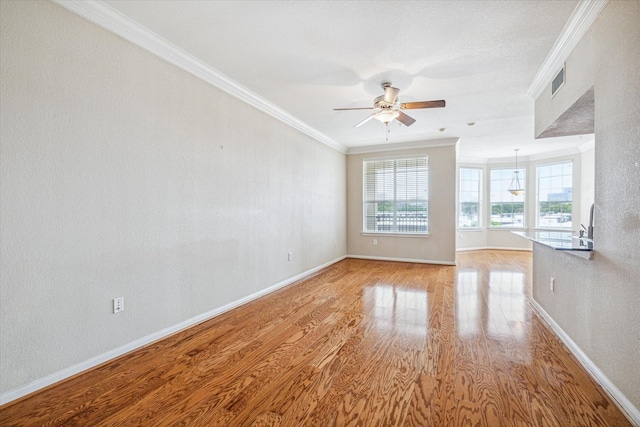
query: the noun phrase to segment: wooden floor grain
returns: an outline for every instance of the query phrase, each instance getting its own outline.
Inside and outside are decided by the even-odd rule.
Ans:
[[[182,425],[197,426],[588,426],[625,426],[630,424],[533,311],[528,301],[530,293],[531,253],[524,252],[481,251],[458,254],[458,267],[347,259],[293,285],[23,399],[0,408],[0,425],[116,426],[133,425],[156,426]]]

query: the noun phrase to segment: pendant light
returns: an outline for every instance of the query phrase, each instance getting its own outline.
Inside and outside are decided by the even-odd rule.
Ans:
[[[510,185],[508,191],[515,196],[518,196],[522,194],[524,190],[521,184],[519,179],[518,160],[518,153],[519,149],[515,149],[516,155],[516,164],[513,177]]]

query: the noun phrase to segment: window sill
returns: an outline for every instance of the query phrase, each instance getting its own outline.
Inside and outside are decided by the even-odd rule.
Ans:
[[[573,231],[571,227],[548,227],[544,228],[534,228],[533,231],[541,231],[546,232],[550,231],[565,232],[571,232]]]
[[[520,231],[527,230],[527,227],[523,226],[521,227],[489,227],[489,230],[492,231]]]
[[[429,238],[431,234],[427,233],[409,233],[387,232],[375,232],[361,231],[361,236],[367,236],[390,237],[397,237],[420,238]]]
[[[480,232],[484,231],[484,228],[480,227],[472,227],[474,228],[468,227],[470,228],[457,228],[457,231],[460,232]]]

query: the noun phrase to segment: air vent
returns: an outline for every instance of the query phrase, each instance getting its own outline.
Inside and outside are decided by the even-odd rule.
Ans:
[[[565,82],[565,70],[566,64],[564,64],[562,68],[555,77],[552,82],[552,97],[554,96],[563,85]]]

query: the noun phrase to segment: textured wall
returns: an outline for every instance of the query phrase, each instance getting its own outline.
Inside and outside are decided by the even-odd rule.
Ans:
[[[595,149],[591,148],[582,153],[581,160],[581,198],[580,205],[581,221],[585,226],[588,224],[590,213],[590,209],[594,201],[595,166]]]
[[[50,2],[1,1],[1,196],[0,393],[10,390],[239,299],[346,254],[346,156],[335,151]],[[111,315],[111,299],[124,295],[126,311]],[[293,261],[287,261],[287,251],[293,251]]]
[[[455,262],[455,145],[447,146],[349,155],[347,160],[348,176],[347,198],[348,202],[348,254],[356,256],[360,256],[405,259],[451,263]],[[362,162],[365,158],[387,157],[427,153],[429,161],[429,237],[407,237],[362,235],[363,208],[362,201],[362,181],[363,177]],[[372,242],[374,238],[379,242],[375,247]]]
[[[540,255],[534,251],[534,297],[595,364],[636,407],[640,408],[640,217],[640,107],[637,97],[640,92],[640,1],[609,1],[597,19],[567,60],[567,83],[551,102],[548,89],[536,102],[536,131],[553,121],[551,114],[561,114],[562,106],[571,105],[570,96],[578,97],[593,85],[595,90],[595,254],[592,262],[555,253]],[[548,283],[550,274],[558,274],[554,293],[549,292]]]

